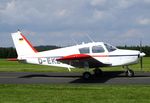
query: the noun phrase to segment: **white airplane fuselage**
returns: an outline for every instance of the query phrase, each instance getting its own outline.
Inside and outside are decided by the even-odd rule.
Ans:
[[[89,47],[89,49],[90,53],[85,53],[88,55],[89,55],[98,61],[99,61],[105,64],[111,64],[108,66],[114,66],[129,65],[138,63],[140,55],[140,53],[139,51],[131,50],[127,50],[117,49],[111,52],[108,51],[103,42],[92,42],[94,43],[83,44],[69,47],[63,48],[52,50],[40,52],[19,57],[17,58],[20,60],[24,60],[28,63],[44,65],[55,66],[70,68],[74,68],[75,67],[67,64],[62,63],[56,59],[70,55],[76,54],[80,54],[79,48]],[[92,51],[92,47],[94,46],[102,46],[104,48],[104,52],[100,53],[93,53]],[[102,67],[104,67],[103,64]]]

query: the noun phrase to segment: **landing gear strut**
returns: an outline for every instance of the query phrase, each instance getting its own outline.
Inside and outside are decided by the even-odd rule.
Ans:
[[[133,77],[134,75],[134,71],[128,68],[130,67],[126,66],[125,76],[126,75],[128,77]]]
[[[90,72],[89,71],[89,63],[88,62],[84,62],[84,67],[85,71],[82,76],[83,79],[87,80],[91,79],[92,76]]]

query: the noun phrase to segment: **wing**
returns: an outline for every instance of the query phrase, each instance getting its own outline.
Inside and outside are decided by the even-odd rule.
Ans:
[[[90,55],[84,54],[72,54],[74,55],[70,55],[62,57],[57,59],[57,61],[61,61],[60,62],[68,64],[72,66],[81,68],[85,67],[85,63],[88,63],[89,68],[102,67],[106,67],[112,65],[109,63],[104,63],[96,59]]]

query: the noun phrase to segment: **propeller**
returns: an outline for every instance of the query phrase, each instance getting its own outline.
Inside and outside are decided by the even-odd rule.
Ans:
[[[140,41],[140,67],[142,72],[143,68],[143,57],[141,56],[142,50],[142,41]]]
[[[145,54],[146,53],[142,52],[142,41],[140,41],[140,56],[139,54],[140,58],[140,64],[141,72],[143,69],[143,56],[145,56]]]

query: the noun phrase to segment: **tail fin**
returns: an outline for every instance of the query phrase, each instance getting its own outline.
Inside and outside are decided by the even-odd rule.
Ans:
[[[37,50],[34,48],[33,47],[30,42],[26,39],[24,35],[21,35],[23,34],[19,31],[15,33],[13,33],[11,34],[13,39],[14,45],[15,45],[18,56],[18,59],[23,56],[29,55],[37,53]]]

